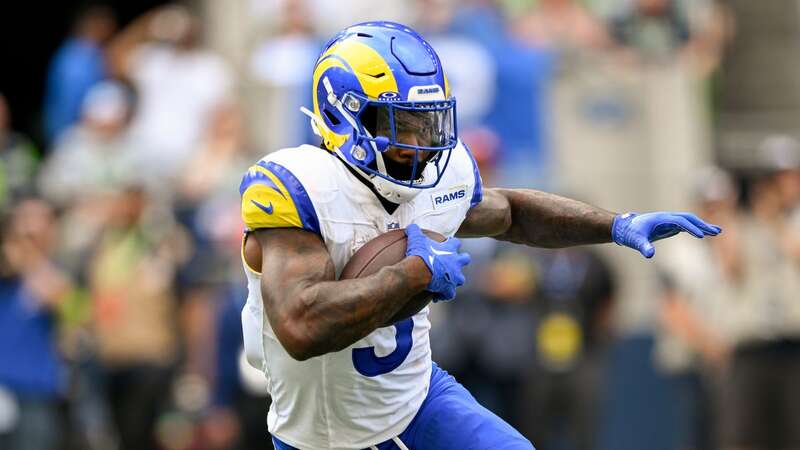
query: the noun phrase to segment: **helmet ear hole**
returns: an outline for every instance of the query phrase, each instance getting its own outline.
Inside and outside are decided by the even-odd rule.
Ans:
[[[323,113],[328,120],[331,124],[331,125],[335,127],[338,126],[341,122],[338,117],[337,117],[326,108],[323,108]]]

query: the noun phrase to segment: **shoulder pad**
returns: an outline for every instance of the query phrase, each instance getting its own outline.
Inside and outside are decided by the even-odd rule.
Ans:
[[[276,163],[262,160],[250,167],[244,176],[240,185],[242,218],[248,230],[263,228],[301,228],[321,235],[319,221],[311,199],[300,181],[286,168]]]

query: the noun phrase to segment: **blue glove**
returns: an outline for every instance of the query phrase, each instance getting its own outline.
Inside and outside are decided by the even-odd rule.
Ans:
[[[707,235],[715,236],[722,231],[720,227],[715,225],[706,223],[693,214],[682,212],[654,212],[642,214],[628,213],[616,216],[613,221],[612,228],[612,240],[619,245],[626,246],[638,250],[645,258],[650,258],[656,253],[652,242],[673,236],[682,231],[687,232],[698,238],[702,238]]]
[[[427,289],[428,291],[434,293],[433,302],[455,299],[456,287],[463,285],[465,278],[462,272],[463,267],[469,263],[471,259],[467,253],[458,253],[461,243],[458,238],[450,238],[441,243],[431,239],[424,235],[418,225],[412,224],[405,229],[407,237],[407,245],[406,256],[419,256],[425,263],[433,275]]]

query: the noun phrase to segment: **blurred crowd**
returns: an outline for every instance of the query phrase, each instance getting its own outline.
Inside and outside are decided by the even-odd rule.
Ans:
[[[616,345],[630,334],[643,332],[652,338],[652,357],[644,362],[663,378],[675,414],[665,430],[674,450],[800,448],[800,303],[794,296],[800,286],[800,143],[791,129],[771,128],[745,148],[746,157],[727,158],[718,140],[721,110],[743,84],[720,83],[722,67],[741,67],[725,49],[741,35],[736,3],[711,0],[410,0],[399,2],[296,0],[208,2],[163,5],[121,26],[108,5],[84,8],[50,62],[41,113],[42,130],[13,131],[11,110],[0,91],[0,450],[202,450],[271,448],[265,421],[269,400],[262,375],[248,366],[242,354],[240,312],[247,294],[240,261],[239,179],[249,165],[269,151],[316,140],[298,107],[309,104],[311,72],[321,45],[338,29],[365,18],[397,19],[416,27],[438,50],[458,101],[460,137],[472,147],[486,186],[524,186],[553,190],[611,208],[688,208],[724,228],[722,236],[704,240],[678,239],[659,248],[645,295],[637,294],[640,260],[615,261],[606,248],[532,249],[481,239],[464,242],[473,259],[457,301],[432,307],[434,360],[457,377],[480,402],[503,417],[542,448],[559,450],[624,449],[605,438],[609,402],[624,402],[629,390],[612,388]]]

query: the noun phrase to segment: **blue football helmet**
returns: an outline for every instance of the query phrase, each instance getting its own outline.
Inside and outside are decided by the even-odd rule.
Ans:
[[[314,132],[321,137],[326,148],[336,153],[370,181],[385,199],[398,203],[409,201],[423,189],[436,187],[448,164],[451,151],[457,146],[456,101],[452,96],[438,56],[429,44],[415,31],[402,24],[381,21],[357,24],[343,30],[326,44],[315,65],[313,77],[313,112],[303,108],[303,112],[309,115]],[[383,155],[391,148],[400,149],[402,153],[413,156],[408,164],[401,164]]]

